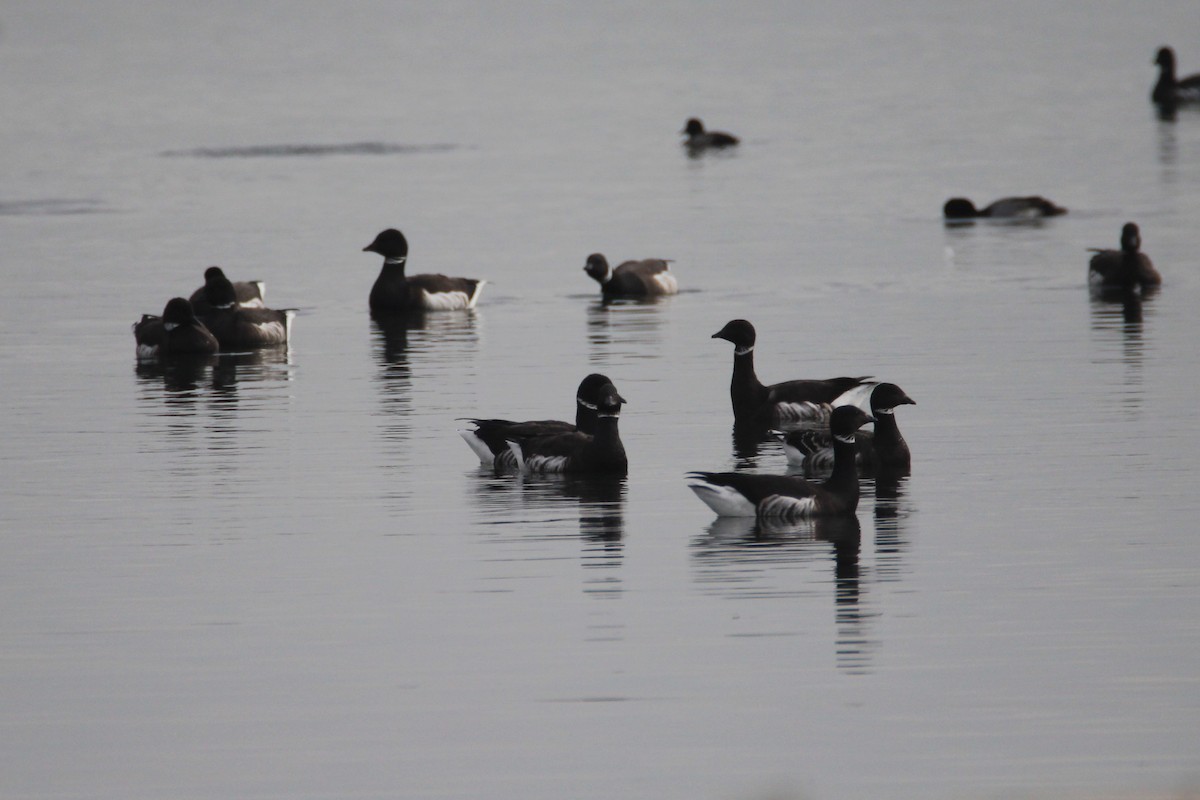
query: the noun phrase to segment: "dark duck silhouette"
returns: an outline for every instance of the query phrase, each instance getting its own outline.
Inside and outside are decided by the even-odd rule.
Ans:
[[[210,285],[216,286],[219,282],[229,280],[221,268],[217,266],[210,266],[204,271],[205,284],[193,292],[189,299],[195,312],[200,315],[207,313],[214,305],[209,299],[209,289]],[[235,300],[239,307],[246,308],[265,308],[265,282],[257,281],[232,282],[235,294]]]
[[[674,275],[670,272],[668,260],[660,259],[630,260],[622,263],[610,271],[609,265],[605,256],[599,253],[593,253],[587,257],[584,271],[601,285],[602,294],[606,299],[624,297],[642,297],[677,294],[678,285]]]
[[[596,416],[594,433],[590,435],[579,431],[532,437],[514,436],[508,441],[519,469],[524,472],[545,473],[599,474],[624,477],[628,470],[627,457],[619,435],[618,425],[620,408],[625,402],[610,381],[599,387],[596,393]]]
[[[372,315],[384,316],[423,311],[474,309],[486,281],[435,274],[420,274],[406,277],[405,270],[409,245],[403,234],[395,229],[388,229],[379,233],[363,251],[382,255],[384,259],[383,267],[372,288],[369,298],[369,304]]]
[[[295,315],[295,309],[276,310],[264,308],[246,308],[238,306],[234,284],[221,274],[206,282],[205,290],[211,309],[199,317],[217,339],[223,352],[251,350],[259,348],[286,345],[290,338],[291,325]]]
[[[1037,218],[1061,215],[1068,213],[1066,209],[1041,196],[1023,196],[1021,197],[1007,197],[999,199],[981,209],[977,209],[970,199],[961,197],[950,198],[943,206],[944,218],[952,220],[983,218]]]
[[[1179,104],[1200,102],[1200,74],[1191,75],[1181,79],[1176,79],[1176,63],[1174,51],[1170,47],[1164,46],[1157,51],[1155,62],[1159,68],[1159,76],[1151,95],[1152,101],[1161,107],[1172,109]]]
[[[1122,229],[1120,250],[1089,248],[1094,253],[1089,262],[1089,284],[1100,289],[1127,289],[1155,287],[1161,285],[1162,279],[1149,258],[1140,251],[1141,242],[1139,228],[1134,222],[1127,222]]]
[[[515,421],[504,419],[490,419],[468,418],[475,428],[468,430],[460,430],[459,434],[480,459],[482,465],[491,467],[498,471],[518,468],[516,457],[509,445],[510,440],[529,440],[578,432],[589,435],[595,434],[600,390],[612,382],[603,374],[593,373],[584,378],[577,389],[575,424],[557,420]]]
[[[871,392],[870,402],[871,414],[875,420],[874,431],[859,430],[855,433],[856,463],[861,474],[874,475],[882,471],[906,475],[912,465],[910,450],[900,431],[894,414],[897,406],[916,403],[900,387],[891,383],[878,383]],[[833,438],[829,430],[804,429],[788,432],[775,432],[782,443],[789,464],[803,467],[806,474],[823,474],[834,467]]]
[[[731,397],[735,424],[742,428],[783,429],[824,423],[835,405],[865,405],[874,383],[869,382],[869,376],[843,377],[821,380],[794,380],[767,386],[762,384],[755,373],[753,352],[756,340],[756,332],[752,323],[736,318],[711,337],[727,340],[734,345],[734,362],[731,386]]]
[[[687,136],[684,142],[685,146],[691,150],[698,151],[711,148],[716,149],[721,149],[737,145],[740,141],[736,136],[720,131],[707,131],[701,121],[696,118],[689,118],[681,132]]]
[[[688,472],[688,486],[719,516],[797,519],[811,517],[850,515],[856,511],[859,498],[859,478],[855,462],[856,450],[854,433],[863,425],[874,420],[857,406],[842,406],[833,410],[830,423],[834,441],[834,468],[828,479],[819,484],[798,476],[726,472]]]
[[[216,338],[196,316],[189,300],[178,296],[168,301],[161,316],[145,315],[131,327],[135,336],[137,357],[145,359],[177,355],[206,355],[218,352],[219,344]]]

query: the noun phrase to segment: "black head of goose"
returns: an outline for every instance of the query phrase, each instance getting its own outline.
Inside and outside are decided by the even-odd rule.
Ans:
[[[176,355],[206,355],[218,352],[219,342],[196,316],[189,300],[178,296],[168,301],[161,316],[143,315],[141,320],[133,324],[138,359],[145,359]]]
[[[1089,248],[1094,253],[1089,262],[1089,284],[1102,288],[1141,288],[1159,286],[1163,280],[1147,255],[1140,252],[1141,242],[1139,228],[1134,222],[1127,222],[1122,229],[1120,250]]]
[[[295,315],[295,309],[242,308],[238,305],[233,284],[222,274],[207,282],[205,289],[211,308],[200,318],[217,339],[222,351],[230,352],[285,345],[289,342],[291,326]]]
[[[664,259],[629,260],[622,263],[611,271],[606,257],[600,253],[593,253],[587,257],[584,272],[598,282],[605,298],[628,297],[645,297],[677,294],[678,284],[669,267],[669,261]]]
[[[856,459],[860,474],[873,475],[883,470],[901,473],[907,472],[911,466],[911,452],[898,427],[895,417],[895,409],[902,404],[916,404],[900,387],[891,383],[880,383],[873,388],[870,399],[871,413],[875,420],[874,431],[858,430],[855,435]],[[806,475],[828,473],[834,466],[833,441],[829,429],[802,429],[789,432],[774,432],[781,442],[789,465],[802,466]]]
[[[209,286],[215,287],[221,282],[229,280],[221,268],[217,266],[209,266],[204,273],[205,284],[194,291],[189,299],[196,314],[206,314],[214,305],[209,299]],[[265,283],[261,281],[245,281],[243,282],[232,282],[235,294],[235,300],[239,307],[246,308],[265,308]]]
[[[720,149],[737,145],[740,141],[736,136],[720,131],[707,131],[699,118],[691,118],[686,121],[685,126],[681,132],[687,137],[684,142],[685,146],[691,150]]]
[[[408,253],[408,241],[398,229],[386,229],[378,234],[370,244],[363,248],[363,252],[371,252],[384,256],[383,267],[372,288],[369,298],[371,314],[381,316],[403,314],[411,312],[474,309],[486,281],[482,280],[447,276],[439,274],[420,274],[406,277],[405,269]]]
[[[856,454],[855,433],[861,426],[874,419],[857,406],[842,406],[833,410],[831,417],[831,430],[834,440],[834,468],[828,479],[822,483],[815,483],[798,476],[726,472],[722,473],[702,472],[688,472],[688,485],[704,503],[720,516],[800,518],[852,514],[856,511],[859,497],[859,481],[855,458]]]
[[[843,377],[819,380],[794,380],[767,386],[760,383],[754,368],[753,352],[756,341],[756,332],[751,322],[735,318],[711,337],[727,340],[734,345],[734,363],[731,384],[731,399],[736,424],[749,428],[787,428],[824,423],[833,406],[850,404],[864,406],[874,385],[869,376]]]
[[[1154,63],[1159,67],[1159,76],[1151,95],[1152,102],[1162,107],[1172,108],[1182,103],[1200,102],[1200,74],[1191,75],[1181,79],[1176,78],[1176,61],[1173,49],[1164,45],[1157,51]]]
[[[509,445],[510,440],[528,440],[577,432],[590,435],[595,434],[601,389],[612,383],[607,377],[598,373],[591,373],[581,381],[576,394],[576,415],[574,424],[557,420],[514,421],[503,419],[468,418],[474,429],[457,431],[480,459],[481,465],[491,467],[498,471],[518,468],[516,457]]]
[[[590,435],[577,431],[544,436],[510,438],[509,443],[519,469],[524,472],[551,473],[600,474],[618,476],[626,476],[628,469],[627,457],[619,435],[618,424],[621,405],[626,403],[611,382],[600,387],[596,394],[596,425],[594,434]]]

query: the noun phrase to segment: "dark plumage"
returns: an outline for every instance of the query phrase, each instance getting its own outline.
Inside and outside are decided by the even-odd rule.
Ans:
[[[626,402],[611,383],[606,383],[597,390],[596,397],[597,403],[595,433],[590,435],[579,431],[532,437],[515,436],[509,439],[509,444],[520,470],[537,473],[581,473],[625,476],[628,470],[627,457],[619,435],[618,425],[620,406]]]
[[[868,382],[869,376],[843,377],[821,380],[794,380],[767,386],[762,384],[755,373],[753,355],[756,333],[752,323],[739,319],[728,323],[711,337],[727,340],[735,345],[731,397],[735,423],[740,426],[760,428],[788,428],[825,421],[833,405],[864,405],[874,384]]]
[[[262,308],[242,308],[237,305],[234,285],[221,273],[206,281],[206,295],[211,308],[200,318],[217,339],[223,352],[238,351],[288,344],[290,336],[290,330],[295,311],[291,309],[277,310]]]
[[[658,259],[632,260],[623,262],[610,272],[609,265],[604,255],[599,253],[593,253],[587,257],[584,271],[601,285],[602,292],[605,298],[624,297],[640,297],[675,294],[678,290],[677,280],[669,270],[668,260]]]
[[[459,433],[480,459],[482,465],[492,467],[497,471],[516,468],[517,464],[515,456],[508,444],[510,440],[529,440],[542,437],[578,432],[590,435],[595,433],[600,390],[612,382],[602,374],[594,373],[585,377],[578,387],[576,398],[576,416],[574,424],[557,420],[542,420],[518,422],[502,419],[468,419],[475,427],[471,430],[460,430]]]
[[[1059,206],[1042,196],[1003,197],[978,210],[970,199],[959,197],[951,198],[944,203],[943,212],[946,219],[1001,218],[1035,218],[1061,215],[1067,213],[1067,209]]]
[[[1164,46],[1157,51],[1155,62],[1159,68],[1159,76],[1152,92],[1152,101],[1160,106],[1173,107],[1181,103],[1200,102],[1200,74],[1191,75],[1182,79],[1176,79],[1176,64],[1174,52],[1170,47]]]
[[[378,234],[371,244],[363,248],[363,252],[374,252],[384,257],[384,265],[369,295],[369,304],[372,315],[385,316],[417,311],[473,309],[486,281],[433,274],[405,275],[408,247],[407,241],[399,230],[387,229]]]
[[[719,149],[736,145],[740,142],[737,137],[727,133],[718,131],[706,131],[702,122],[696,118],[691,118],[686,121],[685,128],[680,132],[686,135],[685,146],[693,150],[701,150],[710,148]]]
[[[862,425],[872,421],[871,417],[854,405],[835,408],[831,416],[831,428],[834,438],[834,468],[829,478],[818,485],[798,476],[700,472],[688,473],[688,485],[718,516],[746,516],[796,518],[854,514],[859,500],[859,482],[855,460],[854,434]]]
[[[132,326],[139,358],[150,358],[177,355],[200,355],[216,353],[219,348],[218,340],[197,318],[189,301],[180,297],[169,300],[161,316],[145,315]]]
[[[1089,284],[1103,288],[1142,288],[1161,285],[1162,280],[1161,275],[1157,272],[1148,256],[1140,251],[1141,240],[1138,226],[1132,222],[1127,222],[1122,229],[1120,250],[1092,248],[1089,250],[1094,253],[1089,262]]]
[[[209,300],[209,287],[221,281],[229,281],[219,266],[210,266],[204,272],[205,285],[194,291],[189,299],[195,312],[199,315],[207,314],[215,305]],[[250,281],[246,282],[231,282],[234,288],[236,304],[243,308],[265,308],[265,283],[261,281]]]
[[[896,406],[916,403],[893,383],[879,383],[872,391],[870,401],[871,413],[875,420],[874,431],[857,431],[855,435],[856,463],[861,474],[873,475],[879,472],[907,473],[911,465],[910,450],[899,429],[894,414]],[[832,470],[834,463],[833,439],[829,430],[805,429],[779,434],[789,464],[803,466],[806,474],[819,474]]]

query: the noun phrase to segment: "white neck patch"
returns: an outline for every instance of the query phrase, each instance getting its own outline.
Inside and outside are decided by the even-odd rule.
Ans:
[[[895,410],[894,408],[889,408],[885,409],[876,409],[875,412],[876,414],[889,415],[893,415]]]
[[[598,409],[597,405],[590,403],[577,396],[577,404],[587,409],[594,411]]]
[[[752,345],[747,347],[741,348],[735,346],[735,350],[734,352],[735,356],[739,356],[746,355],[750,353],[754,350],[754,346]]]
[[[385,257],[385,265],[401,265],[405,263],[406,257],[403,256],[399,257]]]
[[[179,327],[179,323],[171,322],[166,322],[163,326],[165,331],[171,331]]]
[[[855,444],[855,438],[853,434],[849,435],[838,435],[834,437],[837,441],[846,444]]]

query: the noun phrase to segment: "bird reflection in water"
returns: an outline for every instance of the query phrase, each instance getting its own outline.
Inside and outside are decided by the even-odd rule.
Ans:
[[[907,520],[911,513],[906,497],[909,474],[907,470],[886,469],[879,472],[872,478],[862,479],[863,494],[869,493],[873,486],[875,498],[874,510],[876,574],[880,582],[892,582],[900,580],[903,572],[903,556],[911,548],[907,528]]]
[[[1126,368],[1124,384],[1128,391],[1123,403],[1132,408],[1140,407],[1143,398],[1143,366],[1147,343],[1144,337],[1145,318],[1150,315],[1158,288],[1151,286],[1144,287],[1140,290],[1127,288],[1108,288],[1092,286],[1088,289],[1091,315],[1091,327],[1106,352],[1114,345],[1119,347],[1117,358]]]
[[[867,635],[867,626],[873,615],[863,610],[860,574],[861,527],[856,516],[818,518],[794,522],[765,518],[719,517],[693,545],[693,558],[699,566],[699,580],[712,586],[718,594],[732,598],[772,598],[811,595],[812,590],[782,590],[768,585],[772,576],[795,574],[771,569],[798,563],[820,565],[832,557],[836,635],[836,661],[839,668],[851,674],[868,673],[875,644]]]
[[[587,305],[587,340],[591,348],[591,363],[603,363],[610,357],[618,356],[639,359],[651,359],[660,357],[663,343],[662,331],[663,313],[676,296],[666,295],[641,298],[616,298],[596,301]]]

